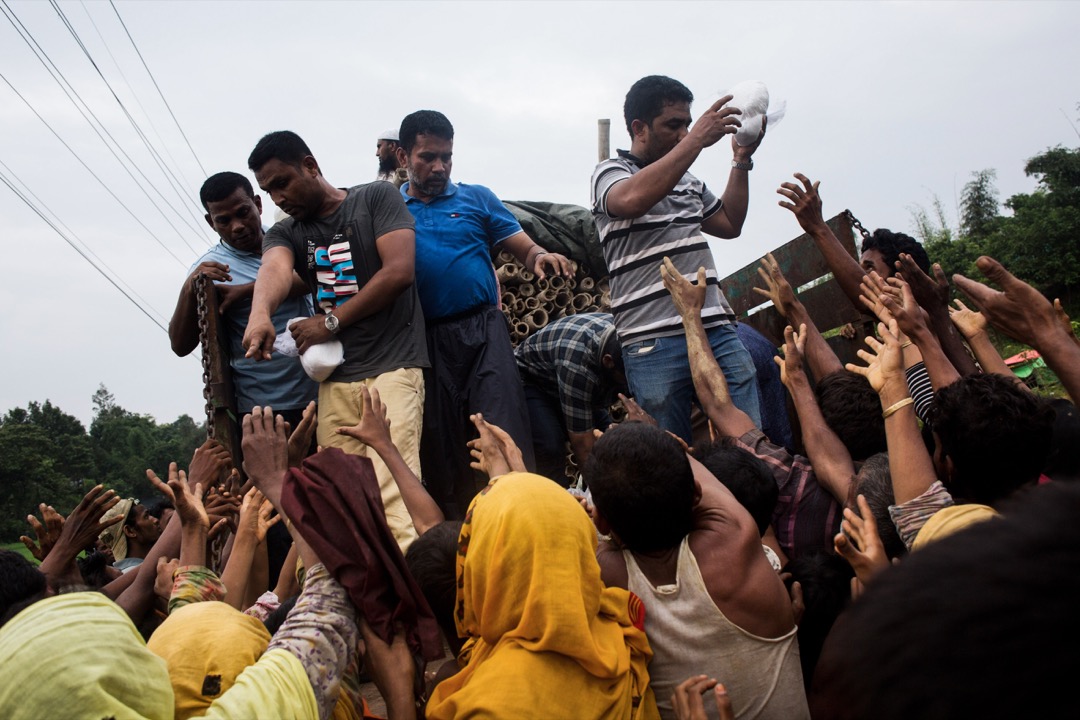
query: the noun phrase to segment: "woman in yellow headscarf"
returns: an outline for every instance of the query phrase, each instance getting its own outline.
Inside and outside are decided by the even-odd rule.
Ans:
[[[468,639],[460,657],[461,671],[436,686],[427,708],[428,719],[484,717],[501,718],[557,718],[651,720],[658,717],[646,667],[652,654],[642,628],[644,614],[640,601],[626,590],[604,587],[596,558],[597,534],[588,516],[571,495],[547,478],[525,473],[509,473],[489,485],[471,504],[459,538],[456,622],[459,633]]]

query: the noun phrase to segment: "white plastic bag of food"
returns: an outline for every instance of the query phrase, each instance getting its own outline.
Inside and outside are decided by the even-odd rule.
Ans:
[[[770,130],[782,120],[786,111],[786,101],[782,100],[774,104],[770,113],[770,96],[766,85],[762,81],[751,80],[739,83],[727,91],[721,91],[721,95],[733,95],[733,99],[723,106],[739,108],[743,113],[739,117],[741,125],[735,136],[736,142],[741,146],[752,145],[760,135],[763,118],[767,118]]]
[[[344,360],[343,344],[338,340],[334,339],[309,347],[306,352],[300,354],[288,326],[295,322],[306,319],[299,317],[290,320],[285,331],[276,337],[274,344],[274,349],[284,355],[292,357],[300,356],[302,367],[312,380],[319,382],[325,381]]]

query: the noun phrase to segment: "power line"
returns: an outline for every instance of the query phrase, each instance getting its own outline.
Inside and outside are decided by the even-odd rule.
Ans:
[[[172,154],[167,144],[155,124],[151,115],[142,103],[134,88],[128,80],[119,63],[113,54],[108,44],[89,11],[84,0],[79,0],[82,8],[104,48],[117,72],[145,117],[165,153],[169,158],[187,187],[193,187],[193,184],[184,172],[182,167]]]
[[[89,166],[41,115],[33,106],[11,83],[1,72],[0,78],[35,115],[90,174],[151,237],[174,259],[183,267],[187,268],[187,264],[174,254],[170,248],[148,227],[135,214]]]
[[[7,172],[22,188],[21,192],[33,199],[39,206],[49,213],[60,227],[76,240],[81,243],[86,252],[101,266],[107,270],[133,295],[144,304],[152,309],[159,318],[164,319],[164,315],[158,311],[144,298],[120,277],[119,273],[114,270],[91,249],[89,245],[75,234],[59,217],[52,209],[47,206],[13,170],[0,159],[0,169]]]
[[[117,9],[113,0],[109,0],[111,6],[139,58],[151,79],[176,126],[200,168],[204,176],[207,175],[206,171],[168,103],[163,93],[125,24]]]
[[[167,328],[154,317],[103,270],[99,267],[37,207],[12,183],[4,173],[0,171],[0,180],[12,190],[17,197],[21,200],[43,220],[75,250],[84,259],[88,262],[111,284],[133,304],[149,319],[162,330],[167,333]]]
[[[139,189],[190,250],[196,253],[200,252],[188,243],[184,235],[169,218],[148,193],[143,183],[136,179],[129,168],[117,154],[116,149],[122,154],[136,171],[170,209],[177,212],[152,181],[147,177],[83,99],[20,20],[8,6],[6,0],[0,0],[0,9],[39,61],[58,85],[76,109]],[[102,130],[116,147],[115,151],[103,135]],[[181,220],[186,221],[181,214],[177,213]],[[200,231],[193,228],[197,237]]]
[[[195,226],[190,225],[198,236],[205,238],[200,233],[199,219],[191,210],[191,198],[185,198],[180,186],[180,181],[166,165],[160,155],[150,142],[92,56],[76,30],[60,7],[57,0],[50,0],[51,5],[111,94],[121,109],[124,115],[149,153],[152,159],[165,176],[166,180],[180,201],[182,206],[195,221]],[[181,238],[187,244],[186,239]]]

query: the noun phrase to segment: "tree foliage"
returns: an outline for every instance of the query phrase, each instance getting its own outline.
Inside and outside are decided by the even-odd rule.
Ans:
[[[123,495],[149,500],[154,492],[144,472],[150,467],[163,476],[171,460],[187,466],[195,449],[205,438],[205,428],[185,414],[170,424],[158,424],[149,416],[133,414],[119,406],[105,387],[101,386],[93,397],[95,413],[89,432],[77,418],[64,412],[47,400],[42,404],[32,402],[25,408],[13,408],[0,418],[0,542],[14,541],[28,530],[26,516],[37,511],[38,503],[45,502],[66,515],[93,485],[101,483]]]

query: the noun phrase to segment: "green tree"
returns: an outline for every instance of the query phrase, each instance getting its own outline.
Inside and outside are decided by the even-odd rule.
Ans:
[[[978,244],[996,230],[1000,223],[1000,205],[995,184],[996,172],[993,168],[972,172],[972,180],[966,183],[961,193],[960,204],[960,236],[972,243]]]

